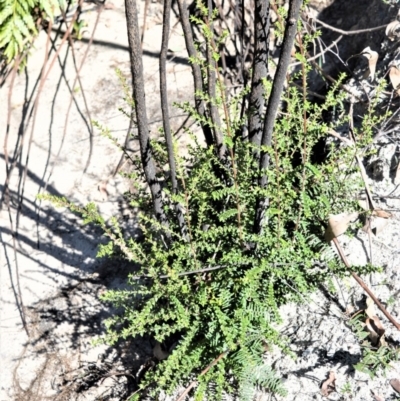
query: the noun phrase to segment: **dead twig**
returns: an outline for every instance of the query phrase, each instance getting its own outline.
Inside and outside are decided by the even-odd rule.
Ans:
[[[81,80],[80,75],[90,48],[93,42],[97,26],[99,22],[100,16],[104,6],[100,6],[97,12],[97,16],[90,39],[86,48],[79,67],[78,68],[74,61],[74,65],[76,74],[73,83],[71,87],[70,99],[65,117],[63,133],[60,145],[55,159],[58,160],[60,156],[63,145],[66,137],[69,118],[70,112],[74,98],[74,89],[77,82],[79,82],[86,111],[89,121],[89,125],[90,131],[89,133],[90,137],[89,156],[84,169],[84,173],[86,172],[89,165],[93,149],[93,128],[92,119]],[[76,60],[73,41],[71,35],[68,35],[68,39],[72,54],[74,60]],[[48,183],[54,171],[55,165],[54,163],[53,165],[45,185],[43,192],[45,192],[47,188]],[[65,21],[66,19],[65,12],[63,12]]]
[[[148,7],[149,7],[150,0],[145,0],[145,5],[143,18],[143,22],[141,38],[141,43],[140,47],[142,51],[143,50],[144,36],[146,30],[147,22]]]
[[[343,35],[353,35],[371,32],[386,29],[386,28],[388,24],[366,29],[356,30],[352,31],[348,31],[337,28],[336,28],[321,21],[316,18],[311,18],[315,21],[322,26],[332,31],[337,32]]]
[[[215,266],[212,266],[200,269],[182,272],[174,274],[166,274],[160,275],[156,278],[161,279],[165,279],[169,278],[178,277],[207,272],[226,268],[230,267],[230,265],[219,265]],[[149,279],[153,278],[152,276],[146,275],[143,275],[139,276],[135,276],[131,277],[132,280]],[[294,263],[272,263],[271,266],[285,266],[294,265]],[[242,263],[243,266],[246,263]]]
[[[367,179],[365,168],[362,162],[357,154],[355,154],[355,158],[359,166],[361,175],[364,183],[365,190],[367,195],[369,209],[373,211],[375,208],[373,201],[372,195],[369,188],[368,184]],[[350,104],[349,117],[350,133],[355,146],[356,144],[356,139],[354,133],[354,121],[353,116],[354,104],[352,101]],[[369,241],[370,255],[370,263],[373,263],[372,245],[371,228],[371,215],[366,216],[368,230],[367,232]]]
[[[198,377],[205,375],[211,368],[215,365],[224,357],[229,353],[229,350],[226,351],[222,353],[216,358],[200,373]],[[193,380],[190,384],[178,398],[176,401],[182,401],[187,396],[191,389],[197,385],[197,380]]]
[[[336,46],[342,40],[343,36],[344,35],[341,35],[328,46],[323,50],[317,54],[313,56],[306,59],[307,63],[308,62],[312,61],[322,56],[328,51],[332,48]],[[303,64],[303,62],[298,61],[300,62],[295,62],[290,64],[289,66],[290,68],[299,65]]]
[[[360,173],[362,177],[364,184],[370,209],[373,210],[375,209],[375,206],[372,195],[367,182],[367,176],[364,165],[363,164],[359,156],[355,154],[355,158],[358,164],[360,169]],[[355,146],[355,143],[351,140],[342,136],[332,129],[331,128],[328,132],[328,133],[336,138],[350,146]]]
[[[382,312],[395,327],[400,331],[400,325],[394,318],[386,309],[376,297],[363,281],[355,272],[349,271],[353,277],[357,282],[370,297]],[[350,271],[351,267],[336,237],[332,239],[341,257],[343,262]]]
[[[18,231],[19,221],[19,212],[22,207],[25,185],[27,176],[30,153],[35,131],[37,114],[41,96],[45,84],[53,67],[55,62],[59,56],[60,52],[71,33],[75,22],[78,18],[79,14],[79,6],[80,8],[84,0],[79,0],[79,5],[73,16],[70,24],[67,29],[55,54],[50,63],[49,60],[48,44],[50,40],[50,35],[52,24],[49,24],[47,44],[46,43],[45,59],[43,65],[42,73],[40,80],[38,91],[36,95],[32,110],[32,124],[28,143],[27,154],[22,178],[21,193],[19,198],[16,228],[16,232]],[[9,180],[11,176],[12,168],[14,168],[20,155],[22,160],[22,153],[26,131],[24,130],[18,154],[14,160],[13,164],[8,173],[7,180]],[[49,63],[49,65],[46,71],[46,67]]]

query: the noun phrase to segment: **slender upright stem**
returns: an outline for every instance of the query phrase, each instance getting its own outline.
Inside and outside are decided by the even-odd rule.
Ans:
[[[299,17],[299,13],[302,0],[290,0],[289,5],[289,9],[281,54],[274,78],[273,85],[266,112],[264,121],[264,125],[261,143],[262,146],[271,146],[273,130],[276,116],[279,106],[282,93],[284,88],[284,84],[291,57],[291,55],[297,30],[297,22]],[[268,205],[268,198],[260,198],[257,205],[254,229],[257,233],[261,232],[264,218],[264,213]],[[260,173],[261,177],[259,183],[262,189],[267,187],[267,178],[266,171],[269,166],[270,158],[268,152],[262,150],[260,160]]]
[[[303,141],[302,170],[300,206],[299,207],[297,219],[295,227],[295,232],[298,228],[303,210],[303,202],[304,193],[306,182],[306,164],[308,160],[307,149],[307,131],[308,127],[307,122],[307,110],[306,106],[307,98],[307,72],[306,67],[304,61],[301,65],[302,73],[302,79],[303,101],[304,104],[303,109]],[[305,50],[300,36],[299,34],[297,42],[299,46],[303,61],[305,58]]]
[[[141,158],[146,180],[150,188],[154,210],[157,219],[163,226],[168,227],[168,223],[163,209],[162,194],[162,188],[156,176],[156,169],[151,147],[148,122],[146,108],[143,71],[141,44],[137,12],[137,4],[136,0],[125,0],[125,4],[129,47],[133,85],[133,98],[135,102],[135,108],[137,120]]]
[[[195,104],[196,110],[202,119],[201,125],[207,146],[212,146],[214,143],[212,132],[210,126],[204,123],[207,118],[205,103],[199,94],[203,94],[203,81],[200,67],[196,62],[191,62],[192,73],[194,80]],[[192,60],[196,60],[197,56],[197,52],[194,44],[193,35],[189,19],[189,15],[186,2],[185,0],[177,0],[178,4],[181,22],[187,51],[189,56]]]
[[[226,147],[223,141],[223,135],[221,129],[221,122],[217,106],[215,102],[216,96],[216,70],[218,66],[214,59],[213,54],[214,50],[210,39],[207,40],[206,50],[207,54],[207,90],[210,104],[209,106],[211,119],[213,126],[215,144],[216,144],[218,153],[220,160],[224,159],[226,151]],[[208,0],[208,18],[206,18],[206,23],[210,31],[210,35],[213,34],[212,11],[212,1]]]
[[[260,147],[263,129],[263,115],[265,101],[264,94],[263,79],[267,78],[268,51],[269,25],[269,0],[255,0],[254,38],[254,49],[253,70],[250,95],[249,100],[249,140],[258,148]]]
[[[160,67],[160,95],[164,134],[166,142],[167,148],[171,182],[173,195],[176,195],[178,191],[178,185],[174,149],[170,124],[167,87],[166,68],[166,63],[170,29],[170,13],[172,0],[164,0],[163,24],[162,41],[159,63]],[[183,238],[187,239],[186,227],[183,214],[182,209],[179,203],[175,203],[175,209],[177,214],[179,227]]]

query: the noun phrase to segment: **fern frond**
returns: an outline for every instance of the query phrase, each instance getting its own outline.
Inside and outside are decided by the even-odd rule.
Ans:
[[[264,364],[256,367],[252,372],[253,379],[255,383],[264,388],[272,392],[281,396],[286,396],[287,392],[280,379],[275,372],[270,366]]]
[[[55,10],[59,10],[61,0],[0,0],[0,49],[4,49],[3,51],[7,61],[9,63],[22,53],[28,44],[32,42],[34,38],[38,33],[34,16],[35,7],[38,7],[40,11],[44,12],[48,19],[53,19]]]

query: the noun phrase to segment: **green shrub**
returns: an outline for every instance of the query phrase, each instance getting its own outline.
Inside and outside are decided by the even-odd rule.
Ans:
[[[174,158],[179,191],[172,187],[169,173],[164,168],[168,160],[168,149],[162,142],[151,141],[152,154],[160,169],[158,179],[163,182],[162,203],[167,225],[154,217],[153,198],[147,188],[146,177],[141,160],[134,161],[135,171],[130,175],[138,192],[126,196],[133,207],[139,207],[138,223],[142,234],[140,240],[125,239],[115,219],[108,225],[98,214],[93,204],[81,209],[64,199],[48,198],[83,215],[86,221],[100,224],[110,238],[110,243],[100,246],[99,256],[111,256],[117,251],[139,266],[139,271],[130,275],[127,289],[109,291],[101,297],[123,311],[107,320],[105,341],[114,344],[119,340],[149,335],[169,350],[169,356],[146,374],[139,387],[143,390],[149,387],[154,395],[164,391],[170,393],[178,387],[196,380],[195,399],[221,399],[223,392],[240,394],[240,400],[251,400],[257,385],[284,396],[285,390],[273,370],[263,362],[263,353],[275,345],[285,348],[285,340],[275,328],[280,321],[279,308],[284,303],[301,300],[335,273],[339,276],[348,274],[323,240],[327,215],[355,210],[357,193],[361,184],[356,164],[352,163],[356,149],[338,145],[333,141],[326,141],[328,129],[346,125],[345,93],[340,88],[343,77],[328,91],[323,102],[313,104],[307,97],[307,76],[309,69],[302,54],[298,58],[303,61],[302,70],[291,78],[281,99],[281,111],[276,121],[271,145],[260,148],[236,133],[247,121],[248,115],[239,112],[250,88],[228,99],[218,73],[215,99],[207,93],[197,93],[206,103],[216,106],[223,117],[220,127],[226,152],[222,158],[216,146],[204,146],[198,143],[194,132],[186,131],[195,140],[182,151],[179,141],[174,142]],[[189,103],[178,105],[200,124],[215,128],[212,119],[201,114]],[[261,198],[267,200],[261,232],[254,229],[257,206]],[[218,58],[208,26],[198,18],[197,23],[202,24],[206,47],[212,47],[214,59]],[[268,154],[270,161],[267,171],[259,168],[259,152]],[[322,116],[334,110],[337,117],[331,122],[326,122]],[[191,60],[200,64],[205,76],[208,66],[205,59]],[[269,98],[272,86],[265,81],[265,98]],[[268,185],[259,185],[260,177],[265,174]],[[364,131],[364,139],[370,137],[372,131]],[[362,274],[365,268],[359,267],[353,270]],[[371,108],[367,117],[371,119],[374,113]],[[303,81],[299,90],[297,80]]]

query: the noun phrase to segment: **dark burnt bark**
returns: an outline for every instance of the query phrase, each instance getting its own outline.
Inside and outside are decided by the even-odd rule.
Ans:
[[[150,188],[155,215],[157,219],[163,226],[167,227],[168,223],[163,209],[162,194],[162,188],[156,176],[156,170],[150,142],[149,129],[146,107],[141,47],[140,36],[137,12],[137,4],[136,0],[125,0],[129,49],[133,87],[133,97],[135,104],[138,131],[142,164],[147,182]]]
[[[265,115],[263,131],[261,143],[262,146],[270,146],[272,142],[272,137],[276,116],[279,106],[290,61],[295,38],[297,31],[297,23],[302,0],[291,0],[289,4],[289,9],[282,48],[280,58],[274,78],[273,85],[267,108]],[[268,199],[259,199],[256,211],[255,224],[254,228],[256,233],[261,232],[264,218],[264,213],[268,205]],[[270,159],[268,153],[263,151],[260,157],[260,186],[265,189],[267,185],[267,176],[265,173],[269,166]]]
[[[174,152],[172,135],[170,126],[168,94],[167,91],[166,65],[170,28],[170,16],[172,0],[164,0],[163,25],[162,43],[159,62],[160,62],[160,92],[163,127],[167,148],[172,190],[173,195],[178,193],[178,185]],[[177,202],[174,206],[177,214],[179,227],[182,235],[184,239],[187,239],[187,232],[184,218],[181,206]]]
[[[249,99],[249,140],[258,148],[260,147],[263,130],[263,115],[265,102],[264,93],[263,79],[267,77],[268,67],[268,50],[269,28],[269,0],[255,0],[255,8],[254,31],[255,38],[254,43],[254,49],[253,70],[251,87],[251,91]]]

